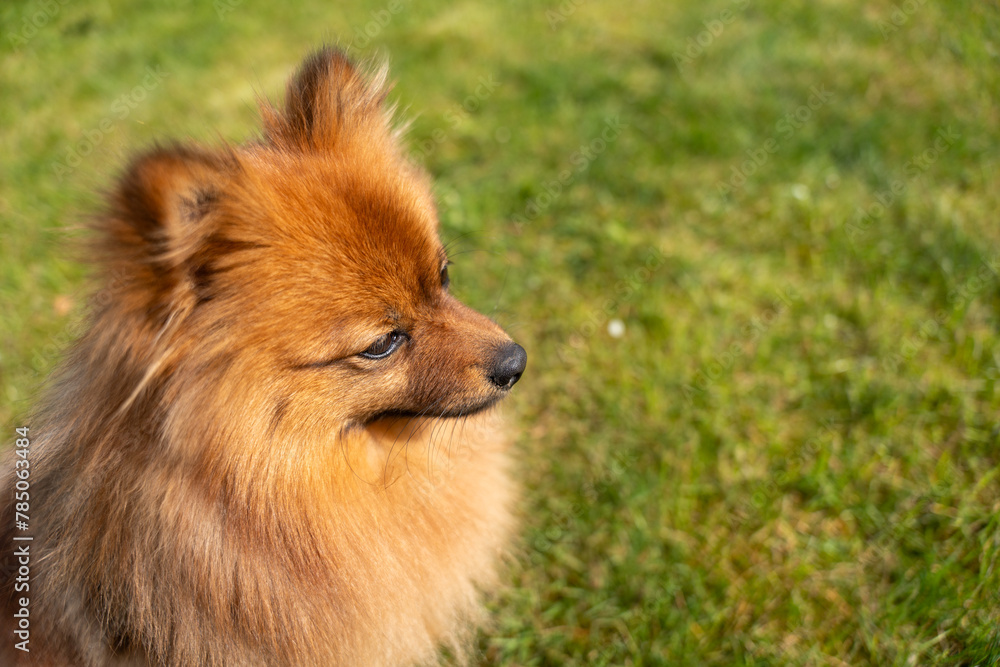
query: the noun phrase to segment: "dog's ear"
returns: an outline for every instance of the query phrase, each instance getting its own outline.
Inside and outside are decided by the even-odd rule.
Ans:
[[[134,159],[125,171],[111,198],[110,209],[100,220],[101,231],[98,250],[109,273],[112,285],[123,289],[131,299],[141,301],[133,304],[160,318],[197,302],[202,296],[198,294],[200,267],[205,262],[204,255],[218,227],[218,199],[234,163],[226,153],[212,153],[186,146],[157,147]]]
[[[388,91],[386,86],[387,69],[384,65],[368,76],[359,71],[343,52],[329,46],[310,55],[288,83],[284,110],[280,111],[265,102],[261,104],[264,130],[268,142],[277,147],[305,151],[332,150],[341,139],[357,135],[365,130],[382,130],[376,134],[385,134],[390,113],[382,107]]]

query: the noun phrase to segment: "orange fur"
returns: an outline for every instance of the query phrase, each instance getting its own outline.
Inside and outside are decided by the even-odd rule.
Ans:
[[[264,135],[258,143],[212,150],[185,145],[154,148],[131,162],[98,223],[100,264],[107,287],[95,299],[91,326],[71,352],[31,427],[31,654],[13,651],[9,625],[19,597],[11,573],[13,509],[5,506],[0,537],[8,562],[3,581],[3,664],[44,665],[401,665],[432,661],[443,645],[461,655],[473,624],[481,619],[479,595],[495,583],[495,565],[511,530],[512,497],[502,429],[491,407],[521,375],[525,355],[497,325],[449,296],[429,180],[400,152],[385,102],[384,70],[366,78],[340,53],[327,48],[310,57],[289,84],[284,109],[262,104]],[[14,461],[3,460],[5,498],[12,497]],[[399,347],[385,358],[370,358],[391,343]]]

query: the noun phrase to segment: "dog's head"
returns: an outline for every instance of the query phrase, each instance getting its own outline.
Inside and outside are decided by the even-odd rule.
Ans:
[[[175,391],[228,393],[237,410],[265,411],[271,429],[288,420],[344,426],[363,425],[390,415],[463,416],[483,410],[502,398],[522,375],[527,355],[496,323],[460,303],[449,291],[448,258],[437,233],[437,216],[427,177],[401,153],[385,102],[384,71],[365,77],[340,53],[328,48],[311,56],[289,83],[283,110],[262,103],[263,138],[247,146],[213,151],[181,146],[160,147],[136,159],[128,169],[113,200],[106,251],[117,293],[113,313],[134,328],[140,355],[144,341],[155,342],[156,353],[142,363],[186,379]]]

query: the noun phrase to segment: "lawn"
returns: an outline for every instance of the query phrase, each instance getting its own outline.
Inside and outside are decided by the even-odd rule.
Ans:
[[[35,0],[5,2],[0,10],[0,298],[0,418],[12,443],[45,377],[80,326],[88,285],[77,247],[82,222],[130,152],[159,138],[242,141],[255,132],[255,95],[278,97],[288,74],[310,48],[325,41],[351,45],[356,55],[389,56],[396,85],[392,97],[413,121],[408,137],[413,155],[434,174],[445,239],[453,249],[452,285],[462,299],[496,317],[529,352],[528,371],[505,408],[517,428],[517,458],[524,489],[521,538],[502,595],[491,601],[495,624],[480,635],[478,658],[483,665],[992,665],[1000,663],[1000,15],[996,2],[707,0],[702,2],[340,2],[272,3],[238,0],[152,2]]]

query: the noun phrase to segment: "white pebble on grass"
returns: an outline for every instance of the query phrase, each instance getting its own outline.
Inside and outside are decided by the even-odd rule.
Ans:
[[[607,327],[608,334],[613,338],[621,338],[625,332],[625,326],[622,320],[616,318],[609,321]]]

